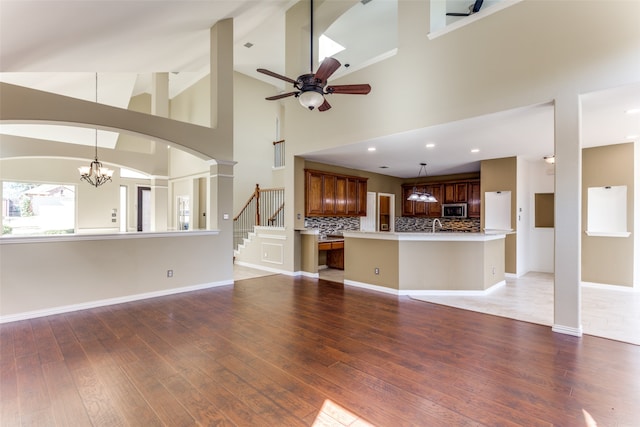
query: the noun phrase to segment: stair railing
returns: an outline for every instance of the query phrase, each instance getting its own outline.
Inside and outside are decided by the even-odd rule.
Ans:
[[[261,189],[257,183],[254,191],[233,221],[234,245],[235,250],[248,237],[249,233],[253,231],[255,227],[263,225],[277,227],[284,227],[284,188]],[[263,222],[261,218],[268,218]]]

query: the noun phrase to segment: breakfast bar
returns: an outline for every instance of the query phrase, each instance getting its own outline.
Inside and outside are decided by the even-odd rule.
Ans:
[[[471,233],[419,232],[415,233],[403,232],[398,233],[345,231],[343,235],[345,240],[345,251],[344,284],[352,285],[400,295],[453,294],[482,295],[492,287],[504,284],[505,272],[505,233]]]

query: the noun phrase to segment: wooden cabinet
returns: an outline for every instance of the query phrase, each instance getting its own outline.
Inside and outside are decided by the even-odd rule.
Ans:
[[[441,212],[443,189],[443,185],[438,183],[433,184],[429,184],[409,185],[403,186],[403,216],[437,217],[441,217]],[[429,202],[411,201],[407,200],[410,194],[414,192],[414,188],[419,193],[431,193],[437,200],[437,202]]]
[[[467,191],[468,183],[466,182],[460,182],[456,183],[444,183],[444,194],[443,203],[463,203],[467,202],[468,194],[467,196],[468,190]]]
[[[323,190],[324,184],[324,176],[321,174],[307,171],[305,183],[306,191],[307,196],[305,202],[306,207],[305,211],[307,216],[323,215],[324,210],[324,203],[323,205],[324,194]]]
[[[366,216],[367,184],[367,178],[341,175],[321,171],[305,170],[305,216]]]
[[[442,203],[468,203],[468,209],[467,213],[469,218],[480,218],[480,179],[468,179],[463,181],[436,182],[432,183],[415,185],[411,184],[406,184],[402,186],[402,194],[403,198],[402,207],[402,216],[430,217],[441,217]],[[427,192],[432,194],[438,201],[430,203],[411,201],[407,200],[408,196],[414,191],[414,187],[419,192]]]
[[[443,189],[443,184],[431,184],[426,186],[426,192],[430,193],[436,198],[437,202],[425,203],[421,204],[426,205],[427,215],[429,217],[441,217],[442,211]]]
[[[318,251],[326,251],[326,262],[327,266],[331,268],[344,269],[344,241],[335,241],[331,242],[319,242],[318,247]]]
[[[476,181],[472,181],[468,183],[467,210],[467,216],[470,218],[480,218],[481,214],[481,201],[480,180]]]

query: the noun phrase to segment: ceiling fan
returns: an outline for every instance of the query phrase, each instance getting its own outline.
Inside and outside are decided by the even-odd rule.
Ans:
[[[332,85],[327,86],[328,79],[341,65],[339,61],[333,58],[328,57],[323,60],[315,74],[313,72],[313,0],[310,0],[311,20],[311,46],[310,50],[311,62],[311,72],[307,74],[302,74],[295,80],[266,69],[260,68],[256,71],[284,81],[293,84],[295,91],[264,98],[267,100],[276,100],[292,96],[295,96],[303,106],[311,110],[317,107],[319,111],[326,111],[332,107],[325,98],[325,95],[332,94],[356,94],[365,95],[369,93],[371,89],[370,84]]]
[[[469,7],[469,13],[446,13],[447,16],[469,16],[480,11],[481,8],[483,3],[483,0],[477,0],[470,6]]]

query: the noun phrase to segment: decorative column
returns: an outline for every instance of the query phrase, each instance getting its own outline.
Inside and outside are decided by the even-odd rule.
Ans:
[[[581,313],[581,193],[582,157],[580,134],[581,112],[579,94],[566,91],[555,99],[555,154],[556,158],[555,169],[555,273],[554,296],[554,318],[553,331],[578,336],[582,336]]]

